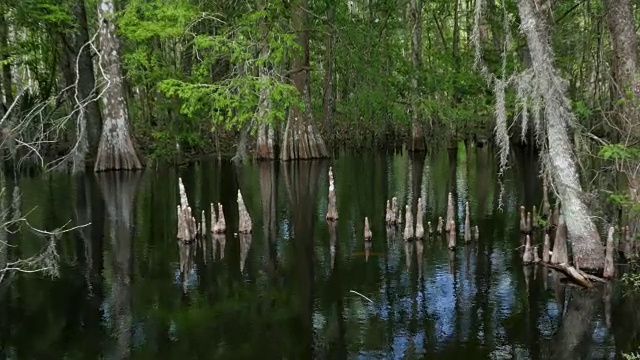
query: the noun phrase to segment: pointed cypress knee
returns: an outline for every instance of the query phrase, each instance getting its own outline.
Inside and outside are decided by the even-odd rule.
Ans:
[[[448,248],[451,250],[455,249],[456,245],[456,228],[455,221],[451,219],[448,226],[449,230],[448,235]]]
[[[248,234],[252,232],[252,221],[244,203],[242,195],[240,190],[238,190],[237,201],[238,205],[239,217],[239,221],[238,232],[241,234]]]
[[[531,242],[530,237],[527,233],[526,238],[525,247],[523,255],[523,263],[525,264],[529,264],[533,262],[533,253],[531,247]]]
[[[605,251],[605,262],[604,266],[603,277],[609,279],[615,277],[614,256],[614,240],[613,236],[614,232],[614,227],[609,227]]]
[[[422,200],[421,198],[418,198],[416,217],[415,236],[416,239],[423,239],[424,237],[423,215],[423,211]]]
[[[427,222],[427,227],[429,235],[432,235],[433,234],[433,230],[432,225],[430,221]]]
[[[534,263],[540,263],[541,261],[540,257],[539,256],[538,249],[538,245],[534,245],[536,246],[532,246],[533,255]]]
[[[326,221],[334,221],[338,220],[338,215],[336,201],[335,187],[334,178],[332,167],[329,167],[329,173],[328,171],[329,181],[328,207],[326,217]]]
[[[437,234],[442,234],[444,226],[444,221],[442,217],[439,217],[436,229]]]
[[[219,233],[225,233],[226,229],[226,222],[224,214],[223,207],[221,203],[218,203],[218,229]]]
[[[567,239],[567,229],[565,221],[563,215],[559,215],[558,224],[556,231],[556,235],[554,241],[554,245],[550,263],[555,264],[568,264]]]
[[[211,227],[210,229],[212,233],[216,233],[215,232],[217,225],[218,219],[217,221],[216,209],[214,203],[210,203],[210,221]]]
[[[391,209],[390,200],[387,200],[386,202],[385,215],[385,224],[388,226],[392,224],[391,217]]]
[[[364,222],[364,240],[367,241],[371,241],[372,237],[372,233],[370,227],[368,217],[365,217]]]
[[[471,242],[472,236],[471,232],[470,215],[469,203],[468,200],[465,204],[465,232],[464,239],[465,237],[465,242]]]
[[[529,233],[533,232],[532,231],[532,216],[531,212],[527,212],[526,232]]]
[[[520,230],[523,234],[524,233],[526,232],[526,221],[525,208],[524,206],[520,206],[520,213],[519,211],[520,220],[519,224]]]
[[[226,229],[226,223],[223,211],[223,206],[219,203],[217,204],[218,210],[218,214],[216,217],[215,207],[213,203],[211,205],[211,217],[212,227],[211,232],[215,234],[221,234],[225,233]]]
[[[542,262],[547,263],[549,262],[550,256],[551,247],[550,236],[548,232],[545,232],[544,239],[542,255]]]
[[[410,208],[408,204],[405,207],[405,227],[403,237],[405,241],[409,241],[410,240],[414,237],[413,220],[413,216]]]
[[[397,225],[401,220],[401,215],[397,212],[399,212],[399,208],[397,206],[397,198],[393,196],[391,203],[392,223],[393,225]]]
[[[178,180],[180,199],[180,203],[177,207],[178,227],[177,238],[185,243],[193,240],[197,237],[197,230],[196,221],[192,214],[184,186],[181,178],[179,176]]]
[[[455,222],[454,215],[455,217],[454,210],[453,196],[451,192],[450,191],[448,195],[447,212],[446,216],[445,231],[450,233],[451,229],[451,221]]]
[[[474,240],[477,241],[479,240],[479,235],[480,237],[479,231],[479,227],[476,225],[474,228]]]
[[[201,220],[198,226],[198,232],[199,236],[203,237],[206,236],[206,227],[205,212],[203,209],[201,212]]]
[[[535,205],[534,204],[532,212],[531,225],[531,229],[533,230],[538,228],[538,224],[536,220],[537,214],[537,209]]]

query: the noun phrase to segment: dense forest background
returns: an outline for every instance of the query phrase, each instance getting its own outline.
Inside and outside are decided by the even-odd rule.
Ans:
[[[165,0],[103,0],[0,0],[0,47],[2,74],[3,117],[12,107],[11,120],[3,122],[3,134],[26,153],[37,150],[68,159],[78,151],[79,115],[86,113],[89,158],[95,155],[105,106],[98,101],[109,78],[101,64],[100,23],[113,22],[131,130],[138,150],[146,158],[185,157],[200,153],[246,156],[256,149],[258,157],[278,157],[273,145],[286,145],[287,121],[294,108],[306,116],[330,151],[338,146],[363,147],[407,145],[420,151],[428,144],[455,144],[458,140],[491,137],[496,124],[494,84],[478,69],[478,59],[494,74],[507,78],[531,66],[531,55],[525,36],[520,32],[521,18],[517,1],[485,1],[359,0],[354,1],[314,0],[271,1]],[[619,143],[622,137],[612,116],[616,106],[625,100],[616,89],[616,63],[619,59],[604,1],[533,1],[539,16],[546,21],[558,72],[567,82],[567,96],[577,120],[575,128],[588,142]],[[526,126],[522,126],[522,113],[537,111],[517,99],[524,86],[509,86],[504,97],[512,140],[533,142]],[[637,2],[621,1],[631,12],[633,24],[637,29]],[[116,6],[106,15],[97,10],[109,4]]]

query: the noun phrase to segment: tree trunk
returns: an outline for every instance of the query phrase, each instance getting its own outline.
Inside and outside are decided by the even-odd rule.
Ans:
[[[459,71],[459,62],[460,64],[459,57],[460,38],[459,19],[459,0],[454,0],[454,15],[453,38],[453,53],[452,53],[454,64],[455,71]]]
[[[317,131],[312,117],[309,83],[309,72],[310,68],[309,57],[309,36],[307,28],[307,0],[297,0],[291,4],[293,29],[297,34],[297,41],[303,52],[295,54],[293,63],[292,78],[294,84],[300,93],[303,107],[296,105],[291,107],[284,135],[281,156],[282,160],[321,158],[328,158],[328,152],[325,144],[321,136]]]
[[[544,102],[544,120],[549,150],[550,167],[561,201],[570,239],[573,249],[574,265],[584,270],[602,270],[604,265],[604,248],[596,227],[589,214],[589,210],[582,198],[582,190],[578,175],[572,143],[568,134],[568,128],[574,118],[570,110],[569,100],[565,97],[566,81],[557,74],[547,32],[541,16],[537,13],[532,0],[518,0],[518,6],[521,22],[521,28],[527,40],[531,55],[534,80]]]
[[[77,89],[79,101],[83,102],[96,96],[97,89],[95,87],[94,69],[89,45],[84,46],[90,41],[88,29],[86,9],[84,0],[76,0],[72,6],[72,9],[78,23],[78,30],[70,35],[75,39],[72,43],[74,50],[74,66],[77,70]],[[86,107],[82,113],[86,122],[86,131],[88,143],[89,155],[92,159],[97,152],[100,139],[100,132],[102,128],[102,118],[97,100],[86,103]]]
[[[607,16],[609,29],[611,34],[614,55],[615,59],[612,63],[613,77],[615,81],[613,88],[613,104],[618,104],[618,99],[624,99],[616,109],[618,126],[624,133],[620,134],[622,140],[637,146],[640,139],[640,113],[638,109],[640,97],[640,88],[638,48],[638,38],[634,26],[634,20],[630,0],[604,0]],[[640,188],[640,174],[635,162],[627,163],[621,168],[627,176],[630,195],[633,199]],[[638,227],[637,223],[632,225],[634,229]]]
[[[633,14],[629,0],[604,0],[609,28],[611,34],[613,50],[615,56],[613,74],[616,82],[613,103],[617,103],[619,99],[623,99],[617,110],[618,120],[622,129],[626,131],[626,134],[622,134],[622,138],[632,137],[636,140],[640,139],[640,119],[638,111],[638,99],[640,99],[640,80],[638,76],[638,40],[634,26]],[[629,94],[633,95],[630,99]]]
[[[60,65],[63,76],[65,87],[68,88],[66,96],[68,100],[70,111],[74,111],[74,120],[76,124],[76,143],[73,160],[74,170],[84,170],[85,161],[94,161],[97,152],[102,124],[100,110],[96,99],[97,93],[95,86],[94,70],[91,55],[91,48],[88,44],[89,40],[86,12],[84,1],[78,0],[72,4],[71,9],[78,25],[75,31],[65,31],[61,35],[64,45],[61,50],[61,61]]]
[[[8,46],[9,27],[6,19],[4,15],[0,15],[0,49],[2,49],[0,60],[3,62],[2,67],[2,85],[4,93],[5,104],[8,109],[14,101],[12,86],[12,74],[11,65],[8,60],[10,56]]]
[[[421,52],[422,48],[421,19],[421,14],[422,0],[411,0],[410,5],[411,30],[412,38],[411,58],[413,69],[412,83],[413,97],[411,102],[412,106],[412,119],[411,142],[410,151],[425,151],[425,143],[418,102],[420,98],[418,79],[421,68]]]
[[[267,117],[271,109],[269,85],[269,71],[267,63],[270,54],[270,50],[266,39],[268,34],[266,19],[260,19],[260,26],[263,39],[260,50],[259,56],[263,64],[259,67],[259,75],[262,85],[259,95],[259,100],[257,114],[257,120],[259,124],[257,143],[257,153],[256,155],[258,159],[276,159],[276,153],[274,148],[275,144],[275,132],[272,125],[267,122]],[[263,1],[261,8],[264,9],[265,5]]]
[[[334,103],[333,84],[333,57],[334,35],[333,29],[334,27],[334,17],[335,5],[333,1],[329,1],[327,11],[327,33],[325,55],[325,67],[323,97],[323,125],[325,129],[329,129],[332,123]]]
[[[98,7],[100,34],[101,65],[104,70],[106,79],[108,83],[102,98],[104,115],[104,122],[94,171],[121,170],[135,170],[143,167],[134,147],[129,128],[128,110],[126,104],[124,87],[122,81],[122,71],[119,56],[119,45],[114,22],[110,20],[115,14],[113,0],[101,0]]]

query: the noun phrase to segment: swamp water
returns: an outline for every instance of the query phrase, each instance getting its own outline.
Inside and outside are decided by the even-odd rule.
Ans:
[[[148,169],[143,173],[85,175],[77,178],[53,173],[35,177],[6,177],[0,205],[8,211],[7,218],[26,216],[32,226],[46,230],[92,223],[60,237],[55,248],[59,257],[59,277],[52,278],[38,274],[7,275],[0,286],[0,352],[8,359],[347,359],[611,359],[640,347],[640,301],[635,296],[624,296],[615,284],[584,290],[564,285],[543,267],[522,267],[519,250],[518,206],[541,203],[535,161],[520,154],[501,180],[505,191],[501,194],[494,153],[487,148],[433,154],[424,159],[400,155],[347,155],[328,161],[306,161],[295,163],[250,163],[237,168],[228,163],[204,161],[180,168]],[[384,231],[385,200],[397,195],[401,208],[421,196],[426,204],[425,223],[445,215],[447,192],[453,190],[458,222],[458,249],[450,253],[442,236],[433,236],[421,242],[403,242],[400,229],[394,236]],[[191,205],[198,215],[214,201],[224,204],[228,234],[187,245],[176,242],[178,176],[182,177]],[[35,254],[47,241],[24,227],[20,233],[0,233],[12,246],[0,253],[2,263]],[[236,194],[239,185],[253,221],[253,235],[237,238],[233,234],[237,227]],[[334,168],[339,219],[335,228],[325,222],[329,165]],[[464,201],[470,202],[472,225],[479,225],[480,240],[465,246],[463,236]],[[374,241],[365,247],[363,231],[365,215],[370,221]]]

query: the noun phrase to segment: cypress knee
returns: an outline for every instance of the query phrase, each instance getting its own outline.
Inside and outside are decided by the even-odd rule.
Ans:
[[[613,236],[614,232],[614,227],[609,227],[605,251],[605,262],[604,266],[603,277],[608,279],[613,278],[615,274],[614,261],[614,240]]]
[[[252,232],[252,221],[248,212],[245,206],[242,195],[240,190],[238,190],[237,201],[238,205],[239,217],[239,221],[238,232],[241,234],[248,234]]]

